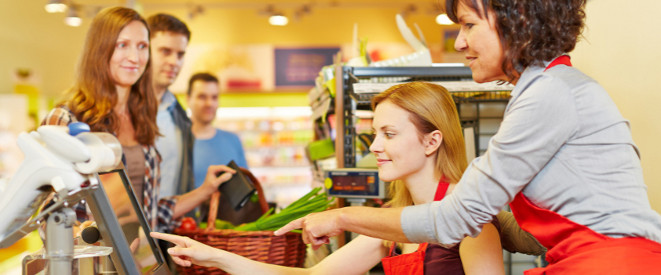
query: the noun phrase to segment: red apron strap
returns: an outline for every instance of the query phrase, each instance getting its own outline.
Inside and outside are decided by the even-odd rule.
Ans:
[[[448,182],[446,177],[444,175],[440,180],[438,186],[437,184],[437,189],[435,193],[434,200],[435,201],[439,201],[443,199],[446,194],[449,187],[449,182]]]
[[[570,59],[571,58],[567,55],[561,55],[555,59],[546,67],[544,71],[545,71],[557,65],[565,65],[571,67],[572,65]]]
[[[392,242],[390,246],[389,251],[387,255],[389,257],[391,257],[396,256],[394,254],[397,243],[396,242]]]

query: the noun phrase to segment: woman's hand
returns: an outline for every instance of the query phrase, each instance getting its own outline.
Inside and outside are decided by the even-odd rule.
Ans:
[[[324,244],[329,243],[329,238],[341,234],[344,230],[341,226],[342,208],[339,208],[311,214],[293,221],[274,232],[277,236],[282,235],[289,231],[300,228],[302,231],[302,239],[307,244],[311,244],[313,249],[316,249]]]
[[[293,221],[273,233],[278,236],[295,229],[302,228],[302,238],[305,243],[310,244],[316,249],[321,245],[329,242],[328,238],[339,235],[344,231],[350,231],[359,234],[381,239],[397,241],[398,242],[410,242],[403,232],[400,221],[403,208],[384,208],[362,207],[352,206],[329,210],[321,212],[310,214],[304,217]]]
[[[151,232],[150,236],[157,239],[168,241],[176,245],[176,246],[168,249],[168,252],[176,264],[187,267],[191,266],[193,264],[209,267],[217,267],[217,262],[216,260],[219,250],[196,241],[189,238],[176,235],[155,232]]]
[[[235,170],[225,165],[212,165],[208,167],[206,177],[201,187],[202,188],[207,191],[209,195],[213,192],[216,191],[221,184],[229,180],[236,172]]]

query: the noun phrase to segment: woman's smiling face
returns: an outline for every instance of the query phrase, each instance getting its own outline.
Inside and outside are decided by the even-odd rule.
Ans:
[[[116,85],[120,87],[129,87],[136,83],[145,71],[147,63],[149,60],[149,37],[147,28],[141,21],[133,21],[124,27],[119,34],[112,56],[109,63],[111,76]]]
[[[409,118],[409,112],[392,103],[388,99],[376,105],[372,126],[375,134],[373,143],[370,147],[370,151],[376,156],[379,173],[379,177],[385,181],[391,181],[399,179],[403,179],[421,170],[425,164],[426,159],[425,149],[420,136],[418,130]]]
[[[465,58],[469,61],[468,65],[471,69],[473,78],[476,82],[481,83],[499,80],[508,81],[507,77],[502,69],[502,65],[504,60],[504,53],[496,27],[495,16],[491,11],[487,19],[485,15],[480,16],[475,10],[465,4],[465,1],[459,1],[457,5],[457,17],[461,28],[455,42],[455,50],[465,53]],[[482,10],[481,1],[477,1],[479,5],[476,10]]]

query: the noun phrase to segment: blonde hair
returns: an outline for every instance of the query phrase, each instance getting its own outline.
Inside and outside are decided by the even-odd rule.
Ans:
[[[376,109],[378,104],[387,101],[409,112],[409,119],[415,126],[421,139],[424,134],[439,130],[443,136],[442,142],[435,154],[435,163],[436,171],[450,182],[458,182],[467,166],[467,161],[463,136],[459,118],[453,98],[445,88],[439,85],[425,82],[411,82],[393,86],[372,99],[372,109]],[[409,191],[401,180],[396,180],[390,183],[390,192],[392,199],[385,205],[389,207],[402,207],[414,204]]]

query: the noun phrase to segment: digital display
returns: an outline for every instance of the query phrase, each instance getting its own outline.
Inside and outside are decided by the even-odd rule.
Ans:
[[[348,168],[342,169],[330,170],[326,172],[325,186],[329,195],[338,197],[357,198],[384,198],[385,196],[384,183],[379,180],[377,170],[356,169]]]
[[[136,265],[137,270],[142,274],[151,274],[153,271],[164,263],[163,257],[160,253],[160,250],[153,239],[149,235],[150,228],[142,213],[142,209],[135,196],[124,170],[120,169],[113,171],[99,174],[99,179],[105,190],[110,204],[113,209]]]

